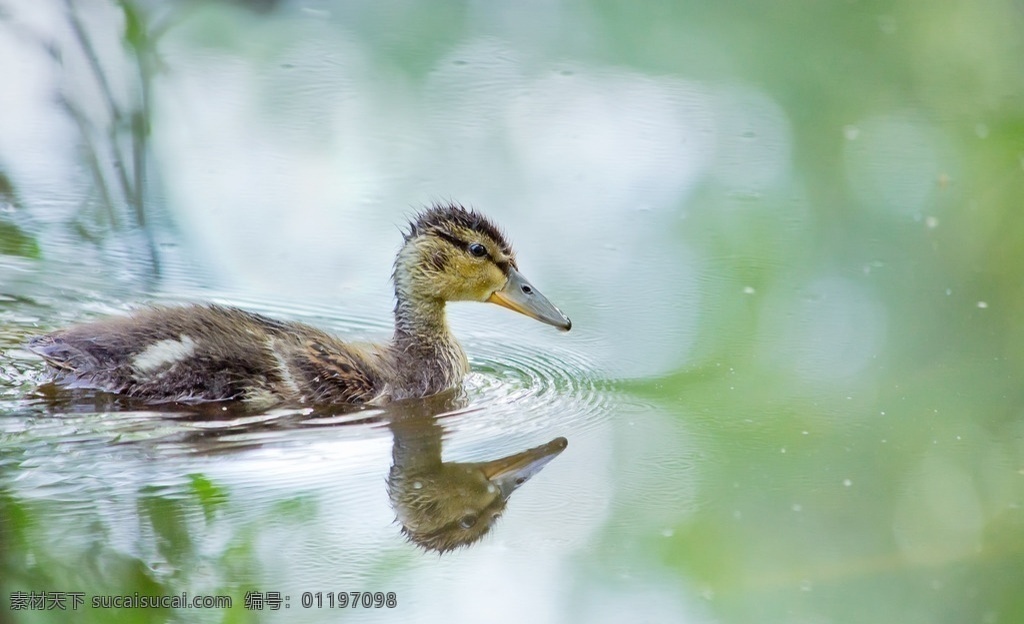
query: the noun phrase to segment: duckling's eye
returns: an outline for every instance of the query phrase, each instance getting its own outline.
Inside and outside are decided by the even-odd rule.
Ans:
[[[459,523],[460,527],[467,530],[473,527],[476,523],[478,519],[476,515],[470,514],[460,518]]]
[[[485,246],[479,243],[473,243],[469,245],[468,250],[470,254],[476,257],[483,257],[487,254],[487,250]]]

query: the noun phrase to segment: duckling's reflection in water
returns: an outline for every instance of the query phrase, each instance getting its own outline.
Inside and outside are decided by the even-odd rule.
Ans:
[[[393,406],[389,427],[393,433],[393,462],[387,481],[389,496],[404,535],[412,542],[428,550],[444,553],[480,540],[489,530],[504,510],[512,493],[567,447],[567,438],[558,437],[545,444],[494,460],[479,462],[446,462],[442,461],[443,428],[438,419],[440,415],[458,408],[459,400],[451,397],[433,397],[432,399],[402,402]]]
[[[242,452],[264,447],[271,438],[266,435],[275,432],[285,437],[293,429],[371,426],[374,430],[384,425],[393,433],[392,462],[387,479],[388,496],[406,538],[427,550],[443,553],[480,541],[503,512],[512,493],[568,447],[566,438],[558,437],[545,444],[496,459],[479,462],[444,462],[441,454],[446,430],[441,420],[467,422],[479,408],[468,408],[468,399],[459,389],[424,398],[398,401],[374,410],[353,409],[349,412],[336,406],[322,406],[252,421],[259,412],[235,403],[192,405],[183,413],[179,405],[151,406],[123,396],[91,391],[69,390],[49,385],[41,387],[39,395],[49,411],[63,414],[109,412],[129,413],[136,409],[147,415],[164,411],[178,423],[218,422],[218,426],[181,430],[147,441],[173,449],[187,448],[190,456]],[[129,421],[124,424],[134,431],[135,426]],[[115,444],[140,443],[127,440]],[[100,435],[105,440],[109,430]]]

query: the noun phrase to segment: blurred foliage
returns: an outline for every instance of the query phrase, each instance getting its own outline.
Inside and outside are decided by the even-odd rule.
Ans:
[[[191,491],[200,502],[207,521],[211,521],[217,510],[227,501],[227,492],[201,474],[189,474]]]
[[[704,187],[698,203],[714,206],[687,220],[679,235],[717,259],[712,272],[728,286],[752,285],[759,294],[783,280],[805,279],[826,266],[883,298],[887,307],[886,343],[867,375],[830,384],[808,382],[762,358],[762,311],[736,295],[708,305],[720,313],[703,324],[700,364],[664,378],[625,384],[623,388],[680,414],[710,439],[701,509],[688,524],[667,528],[675,537],[638,545],[657,564],[681,571],[710,598],[725,621],[1019,621],[1024,599],[1012,586],[1024,577],[1021,392],[1024,235],[1024,80],[1016,62],[1024,48],[1024,14],[1014,2],[924,4],[885,2],[743,4],[651,3],[641,12],[614,2],[596,2],[609,36],[609,56],[649,69],[717,81],[730,78],[752,83],[772,94],[793,121],[794,161],[813,208],[814,227],[796,235],[785,230],[792,197],[760,197],[758,209],[742,211],[747,239],[719,235],[725,215],[738,210],[724,188]],[[934,192],[923,213],[912,219],[867,209],[851,187],[844,162],[845,127],[892,108],[915,112],[952,139],[956,160],[935,171]],[[976,500],[986,533],[974,552],[957,542],[905,537],[897,528],[905,508],[928,511],[909,502],[931,483],[920,471],[936,462],[965,479],[959,493]],[[962,501],[952,496],[937,516],[916,518],[922,528],[955,516]],[[622,537],[608,535],[609,548]]]
[[[0,533],[7,551],[6,557],[1,561],[0,589],[4,611],[18,622],[33,623],[76,621],[132,622],[147,621],[149,615],[165,618],[169,613],[156,609],[140,621],[139,612],[119,609],[93,610],[89,604],[92,595],[130,595],[137,591],[140,595],[157,595],[169,593],[165,587],[153,577],[152,572],[144,562],[114,551],[101,551],[72,553],[60,548],[52,550],[53,540],[48,536],[47,524],[40,519],[45,516],[45,504],[39,512],[28,503],[19,501],[5,494],[0,497]],[[86,591],[85,604],[77,613],[71,611],[9,610],[11,593],[18,592]],[[100,530],[94,526],[85,528],[87,533]]]
[[[20,623],[79,622],[191,622],[195,621],[254,622],[259,613],[244,608],[245,592],[254,589],[251,581],[209,585],[208,568],[219,570],[214,578],[250,579],[254,568],[254,544],[267,517],[256,518],[248,528],[242,527],[213,559],[201,552],[208,547],[202,543],[206,529],[213,529],[219,520],[208,513],[211,504],[218,506],[228,503],[227,494],[203,475],[194,474],[189,489],[144,487],[139,498],[139,531],[143,537],[137,544],[119,542],[109,534],[99,509],[81,516],[76,532],[62,533],[47,518],[60,509],[60,502],[44,500],[26,501],[0,491],[0,614]],[[144,609],[95,609],[90,605],[93,596],[176,596],[185,591],[190,598],[199,595],[227,595],[232,597],[232,608],[203,610],[150,608]],[[85,604],[77,610],[8,610],[12,592],[77,592],[84,592]],[[149,534],[156,551],[144,557],[132,553],[138,548],[149,549]]]
[[[113,61],[101,54],[109,33],[81,19],[80,12],[90,8],[72,0],[52,0],[48,4],[63,14],[64,25],[44,33],[24,21],[17,5],[2,7],[0,19],[8,32],[35,47],[49,59],[56,73],[84,70],[91,81],[87,86],[80,78],[58,80],[54,97],[77,130],[83,167],[91,174],[95,196],[83,200],[80,209],[68,224],[80,238],[98,245],[130,241],[137,236],[143,276],[150,278],[160,275],[160,263],[153,231],[154,212],[151,202],[150,128],[152,114],[151,89],[160,64],[156,52],[156,39],[162,32],[163,25],[153,28],[143,7],[148,3],[120,0],[115,4],[123,21],[122,41],[125,54]],[[23,256],[28,246],[22,241],[9,242],[14,235],[0,233],[0,244]],[[127,68],[135,74],[127,76],[115,75]]]
[[[5,212],[14,210],[18,204],[14,185],[4,172],[0,170],[0,254],[13,255],[36,259],[40,257],[40,249],[36,239],[23,231],[18,225],[6,221],[1,214]]]
[[[0,254],[14,255],[32,258],[39,258],[40,254],[40,249],[35,239],[27,235],[15,225],[8,223],[0,222]]]

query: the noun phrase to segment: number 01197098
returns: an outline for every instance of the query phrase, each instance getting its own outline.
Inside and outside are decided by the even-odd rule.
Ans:
[[[339,592],[303,592],[301,596],[301,604],[303,608],[379,608],[383,607],[392,608],[397,607],[397,596],[395,592]]]

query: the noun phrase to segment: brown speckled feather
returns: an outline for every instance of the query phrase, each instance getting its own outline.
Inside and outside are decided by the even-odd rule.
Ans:
[[[257,403],[281,401],[363,403],[373,400],[383,391],[382,361],[313,327],[297,323],[285,323],[234,308],[218,306],[152,307],[128,315],[76,326],[33,339],[28,345],[55,369],[58,382],[71,387],[92,387],[158,402],[191,402],[242,399]]]

